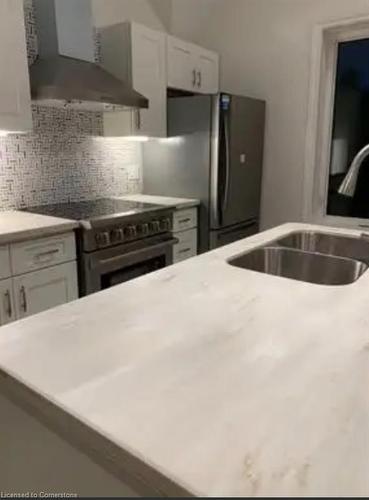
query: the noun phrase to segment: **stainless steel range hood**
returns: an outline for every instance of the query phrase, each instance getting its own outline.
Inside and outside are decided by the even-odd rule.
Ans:
[[[39,56],[30,69],[30,74],[32,98],[37,104],[55,107],[68,107],[91,111],[112,111],[117,110],[148,107],[148,100],[125,83],[115,77],[95,63],[95,40],[91,4],[90,0],[34,0],[36,15],[39,50]]]

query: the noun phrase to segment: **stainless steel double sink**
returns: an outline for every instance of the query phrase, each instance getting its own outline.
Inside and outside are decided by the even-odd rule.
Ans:
[[[367,271],[369,264],[369,241],[363,237],[358,238],[320,232],[308,231],[301,231],[292,233],[263,246],[229,260],[228,263],[233,266],[258,272],[321,285],[346,285],[354,282]]]

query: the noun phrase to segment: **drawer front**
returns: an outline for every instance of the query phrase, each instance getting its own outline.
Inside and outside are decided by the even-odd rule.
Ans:
[[[44,268],[71,261],[76,259],[76,249],[74,232],[48,238],[38,239],[10,245],[10,252],[12,269],[14,275],[18,275],[23,274]]]
[[[2,279],[7,278],[11,276],[11,270],[10,261],[9,246],[7,245],[5,246],[1,246],[0,249],[0,279]]]
[[[178,233],[174,236],[180,241],[173,247],[173,262],[175,263],[180,262],[189,258],[193,257],[197,255],[197,228],[180,233]]]
[[[173,232],[179,232],[183,231],[197,227],[197,208],[192,208],[190,209],[181,210],[174,212],[173,219]]]

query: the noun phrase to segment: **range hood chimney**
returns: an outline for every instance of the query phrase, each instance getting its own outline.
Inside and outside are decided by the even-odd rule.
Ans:
[[[40,105],[56,107],[68,107],[91,111],[112,111],[117,110],[148,107],[148,100],[140,94],[95,63],[95,35],[93,25],[92,9],[90,0],[34,0],[36,15],[36,23],[38,35],[39,55],[35,62],[30,69],[31,91],[33,100]]]

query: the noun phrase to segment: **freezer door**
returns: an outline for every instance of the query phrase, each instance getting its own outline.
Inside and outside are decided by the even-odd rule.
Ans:
[[[230,226],[255,218],[259,218],[263,156],[265,116],[265,101],[248,98],[222,94],[213,101],[212,169],[212,185],[211,199],[212,203],[211,218],[211,228],[219,228]]]
[[[239,240],[253,235],[259,233],[259,221],[253,220],[242,224],[227,228],[223,229],[215,230],[210,232],[210,249],[214,249],[234,242]]]

